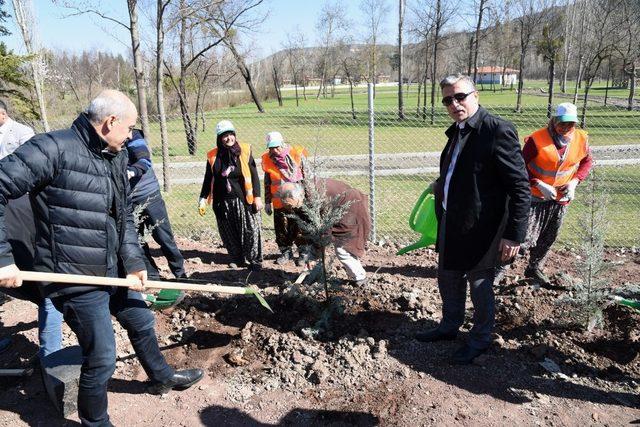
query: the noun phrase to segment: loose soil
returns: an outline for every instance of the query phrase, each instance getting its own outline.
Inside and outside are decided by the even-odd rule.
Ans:
[[[614,425],[640,424],[640,313],[613,304],[603,311],[603,326],[588,334],[572,319],[567,304],[560,304],[577,281],[577,256],[571,249],[553,253],[546,266],[554,287],[544,289],[522,279],[522,260],[509,270],[505,281],[496,287],[497,323],[493,347],[469,366],[450,366],[450,354],[463,342],[471,321],[472,309],[457,342],[421,343],[412,338],[418,332],[436,325],[440,316],[440,301],[436,281],[436,254],[428,248],[397,258],[395,245],[372,246],[363,261],[371,278],[366,286],[354,287],[340,283],[346,277],[334,259],[329,301],[321,285],[293,285],[301,269],[292,264],[282,267],[275,264],[276,244],[265,243],[266,260],[262,271],[249,274],[246,269],[228,270],[225,250],[214,240],[179,240],[192,279],[215,283],[256,284],[275,312],[271,313],[250,296],[188,295],[178,307],[157,313],[157,333],[167,361],[178,368],[200,367],[206,370],[206,378],[188,391],[170,393],[161,397],[144,394],[146,378],[120,325],[115,325],[118,350],[117,368],[109,387],[109,410],[114,425],[238,426],[249,425]],[[38,370],[28,378],[1,378],[0,383],[0,425],[77,425],[77,414],[62,420],[47,399]],[[0,355],[0,368],[32,365],[37,348],[36,308],[27,302],[12,299],[0,306],[1,336],[13,336],[13,346]],[[612,267],[606,274],[612,287],[640,282],[640,254],[617,250],[605,254]],[[65,327],[65,344],[74,344],[74,335]],[[166,264],[156,251],[157,260],[167,275]]]

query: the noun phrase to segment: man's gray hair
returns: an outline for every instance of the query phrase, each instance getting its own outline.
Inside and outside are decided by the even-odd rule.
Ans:
[[[440,88],[442,89],[448,86],[452,86],[461,81],[466,82],[475,92],[476,90],[475,85],[472,79],[467,75],[462,74],[458,73],[458,74],[449,75],[444,78],[440,82]]]
[[[129,98],[121,92],[113,90],[105,90],[92,100],[86,111],[89,121],[94,124],[99,124],[106,118],[112,115],[119,118],[122,118],[130,114],[135,113],[135,107]]]
[[[0,110],[4,110],[7,114],[8,112],[7,104],[2,100],[0,100]]]

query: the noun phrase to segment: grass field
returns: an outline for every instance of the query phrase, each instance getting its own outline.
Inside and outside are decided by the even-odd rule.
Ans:
[[[315,91],[308,90],[308,101],[301,100],[300,107],[296,109],[292,91],[285,91],[285,107],[278,107],[275,101],[264,102],[266,113],[258,114],[253,103],[206,113],[206,130],[199,135],[199,145],[196,156],[189,156],[185,143],[182,121],[175,116],[169,120],[170,151],[171,161],[205,161],[205,153],[213,146],[215,122],[222,119],[231,119],[238,130],[238,138],[253,145],[256,156],[264,151],[263,140],[265,133],[271,130],[280,130],[289,142],[303,144],[313,153],[323,155],[368,154],[368,121],[366,87],[356,87],[355,107],[357,112],[355,121],[351,116],[348,92],[344,87],[336,91],[335,97],[315,99]],[[375,135],[375,153],[440,151],[445,143],[443,131],[451,122],[442,106],[438,103],[434,125],[424,121],[416,112],[417,90],[414,85],[406,94],[405,104],[406,120],[397,120],[397,87],[378,87],[375,103],[376,120]],[[640,221],[637,214],[640,204],[640,166],[598,168],[604,190],[609,196],[610,231],[607,236],[607,244],[614,246],[631,246],[640,244]],[[376,176],[376,216],[378,237],[403,242],[414,241],[417,237],[407,226],[408,216],[416,200],[433,176]],[[640,112],[614,107],[607,107],[594,103],[590,108],[587,119],[587,127],[592,145],[640,144]],[[482,91],[480,95],[481,103],[491,111],[514,122],[521,137],[544,125],[546,120],[546,97],[529,95],[523,97],[524,111],[518,114],[514,112],[516,94],[511,91],[498,92]],[[194,236],[207,229],[216,229],[213,212],[209,211],[205,218],[198,217],[196,206],[200,185],[173,185],[171,193],[163,195],[169,207],[172,224],[177,233],[184,236]],[[559,240],[565,244],[576,242],[586,208],[582,202],[581,191],[586,191],[586,187],[579,187],[577,199],[571,206]],[[153,123],[151,140],[154,147],[154,162],[160,163],[159,126]],[[369,193],[368,177],[337,177]],[[272,219],[264,215],[265,236],[272,236]],[[618,90],[611,95],[626,96],[625,90]],[[544,87],[544,82],[538,82],[536,87]]]
[[[214,123],[224,118],[232,120],[237,127],[239,140],[253,144],[255,153],[262,153],[264,135],[271,130],[280,130],[290,142],[299,143],[320,154],[363,154],[368,152],[368,120],[366,87],[361,85],[356,88],[355,104],[356,118],[352,118],[348,91],[344,88],[338,89],[334,97],[315,99],[315,91],[308,90],[308,101],[300,100],[300,107],[296,107],[293,91],[285,91],[284,107],[279,107],[274,100],[263,103],[266,111],[263,115],[257,113],[254,104],[249,104],[208,112],[205,116],[205,131],[198,134],[198,149],[196,155],[190,157],[186,145],[182,120],[176,116],[170,117],[168,123],[171,161],[191,161],[205,158],[205,154],[214,144]],[[445,142],[443,131],[451,122],[442,106],[438,101],[433,125],[416,111],[417,86],[413,86],[405,94],[405,121],[397,118],[397,87],[386,86],[377,88],[375,103],[375,151],[379,153],[439,151]],[[640,111],[628,111],[619,107],[605,107],[595,103],[589,108],[586,123],[592,145],[640,144]],[[510,120],[516,125],[521,139],[546,123],[546,97],[524,94],[523,99],[524,110],[520,113],[514,113],[516,94],[512,91],[506,90],[502,92],[482,91],[480,95],[481,104],[494,113]],[[152,123],[150,140],[154,149],[154,160],[159,163],[161,154],[158,123]]]
[[[637,213],[640,206],[640,192],[637,185],[640,180],[640,167],[600,167],[597,172],[601,187],[608,199],[607,207],[609,227],[605,244],[612,246],[636,246],[640,244],[640,221]],[[411,211],[418,197],[434,177],[426,175],[422,176],[389,176],[376,178],[376,207],[377,237],[399,242],[406,242],[417,240],[417,234],[410,230],[407,222]],[[173,228],[177,234],[188,237],[200,234],[201,230],[216,229],[214,213],[209,210],[204,218],[199,217],[197,211],[197,201],[200,188],[198,185],[175,186],[171,192],[163,195],[168,207]],[[584,203],[587,184],[578,187],[576,200],[571,204],[559,239],[562,244],[574,244],[578,240],[582,226],[586,223],[584,215],[588,211]],[[368,177],[345,177],[335,176],[368,193],[369,188]],[[273,237],[273,219],[263,214],[263,227],[266,236]]]

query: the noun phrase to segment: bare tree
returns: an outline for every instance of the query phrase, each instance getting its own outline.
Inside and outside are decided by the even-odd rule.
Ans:
[[[284,47],[288,62],[291,78],[293,82],[295,90],[296,106],[297,108],[299,105],[299,93],[298,88],[301,82],[302,83],[304,92],[305,82],[304,69],[305,71],[306,58],[304,54],[304,37],[299,30],[294,34],[287,34],[287,41]]]
[[[590,0],[584,11],[586,18],[586,27],[582,27],[585,34],[584,42],[585,44],[584,72],[583,76],[584,80],[584,93],[582,110],[581,115],[581,126],[586,128],[586,117],[588,105],[589,92],[596,77],[599,69],[603,61],[608,58],[617,42],[617,33],[611,29],[619,28],[620,23],[616,14],[620,5],[620,0]]]
[[[236,43],[233,37],[225,37],[224,42],[225,46],[229,49],[235,59],[238,68],[249,90],[254,103],[255,103],[256,107],[260,113],[264,113],[264,109],[262,105],[252,80],[251,70],[250,70],[245,61],[245,55],[240,53],[236,47]]]
[[[562,93],[566,93],[566,86],[570,61],[573,51],[574,30],[576,17],[577,13],[576,12],[577,8],[575,3],[567,3],[565,7],[565,11],[564,40],[565,40],[564,47],[564,51],[562,59],[562,70],[561,89]]]
[[[362,11],[365,23],[366,35],[365,37],[368,50],[368,79],[373,85],[373,93],[374,99],[376,94],[376,87],[378,75],[378,41],[381,34],[384,31],[383,22],[390,10],[385,0],[362,0],[360,4],[360,10]]]
[[[520,40],[520,52],[518,84],[518,89],[516,105],[516,112],[522,112],[522,97],[524,85],[524,73],[526,61],[526,56],[533,40],[534,34],[539,30],[541,23],[546,21],[549,8],[549,4],[548,0],[516,0],[516,11],[519,15],[516,19],[518,24]]]
[[[277,100],[280,107],[284,106],[283,105],[283,100],[281,91],[282,81],[281,72],[280,70],[282,66],[284,58],[277,53],[271,55],[271,60],[272,76]]]
[[[584,47],[585,31],[578,31],[578,54],[577,58],[578,62],[577,71],[575,78],[575,84],[573,102],[575,104],[577,104],[578,96],[578,91],[580,87],[583,76],[583,72],[585,52]],[[575,6],[579,8],[580,18],[581,19],[580,28],[583,29],[586,24],[587,13],[586,9],[588,5],[588,0],[584,0],[580,3],[576,2]]]
[[[133,63],[138,102],[138,108],[142,124],[143,131],[146,135],[150,134],[147,105],[146,100],[146,87],[144,75],[144,69],[138,25],[138,0],[127,0],[127,7],[129,19],[128,23],[120,19],[114,17],[104,12],[102,5],[97,0],[68,1],[52,0],[56,3],[60,3],[65,7],[74,11],[70,16],[86,14],[92,14],[125,28],[130,33]]]
[[[197,121],[192,118],[186,81],[192,77],[192,69],[202,63],[200,59],[217,46],[232,46],[231,51],[235,50],[234,59],[242,59],[238,63],[238,68],[244,66],[243,71],[249,72],[240,53],[235,48],[235,41],[230,41],[232,37],[237,37],[238,31],[247,29],[255,24],[256,18],[251,15],[251,11],[264,0],[217,0],[212,2],[203,0],[179,0],[177,12],[179,67],[177,77],[169,63],[165,62],[165,69],[177,94],[182,117],[189,154],[194,155],[197,151],[197,134],[195,125]],[[248,76],[250,83],[251,79],[250,72]],[[253,95],[257,96],[254,89]]]
[[[32,0],[13,0],[14,11],[17,25],[20,29],[27,53],[31,58],[29,62],[32,74],[33,86],[35,91],[39,109],[40,119],[46,132],[50,131],[47,115],[44,93],[44,80],[46,73],[46,67],[37,36],[37,23],[34,14]]]
[[[398,118],[402,120],[405,118],[404,107],[403,84],[403,32],[405,12],[405,6],[406,0],[398,0],[399,8],[398,35]]]
[[[318,100],[323,90],[326,97],[326,82],[329,76],[335,74],[332,69],[335,62],[332,59],[336,52],[335,48],[347,27],[347,23],[343,5],[337,1],[333,2],[329,1],[324,4],[316,23],[316,29],[319,35],[321,48],[320,56],[318,58],[318,68],[320,72],[320,83],[316,97]]]
[[[477,71],[478,57],[480,46],[481,31],[483,23],[483,18],[485,11],[489,6],[490,0],[477,0],[477,18],[474,38],[473,39],[474,43],[473,44],[473,81],[477,83]]]
[[[214,19],[208,19],[207,22],[208,29],[217,37],[221,39],[234,58],[238,69],[244,80],[251,95],[252,99],[260,113],[265,112],[253,83],[251,70],[246,63],[246,53],[240,51],[239,46],[239,39],[242,32],[257,30],[267,16],[261,13],[255,13],[258,7],[262,4],[264,0],[223,0],[218,2],[214,2],[211,6],[207,8],[209,16],[214,17]]]
[[[163,174],[163,187],[165,192],[169,192],[171,188],[169,169],[169,143],[165,107],[164,103],[163,66],[164,59],[165,13],[172,0],[157,0],[156,21],[156,60],[155,65],[156,81],[156,100],[159,117],[160,131],[162,152]]]
[[[543,57],[544,61],[549,64],[548,73],[548,94],[547,117],[550,119],[553,107],[554,89],[555,65],[558,60],[564,42],[563,35],[559,32],[562,27],[560,15],[555,15],[548,24],[544,25],[541,38],[536,42],[537,54]]]
[[[638,72],[640,57],[640,45],[638,41],[640,40],[640,3],[635,0],[622,0],[620,9],[621,17],[621,27],[624,44],[618,48],[623,58],[623,70],[629,81],[628,87],[629,91],[628,97],[627,108],[630,112],[633,108],[636,85],[636,81],[639,77]]]

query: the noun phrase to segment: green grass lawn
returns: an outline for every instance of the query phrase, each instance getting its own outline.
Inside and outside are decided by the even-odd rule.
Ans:
[[[338,89],[334,97],[315,99],[315,91],[308,90],[308,101],[300,100],[300,107],[296,107],[293,91],[285,91],[284,107],[279,107],[275,100],[264,102],[265,113],[259,114],[252,103],[205,113],[205,131],[200,123],[198,137],[198,148],[195,156],[189,156],[186,145],[182,120],[177,116],[171,116],[168,121],[170,161],[188,161],[204,159],[206,151],[214,146],[214,124],[221,119],[231,119],[238,130],[238,136],[241,141],[251,143],[258,154],[264,151],[264,135],[271,130],[280,130],[288,141],[306,146],[310,151],[325,155],[334,154],[364,154],[368,152],[368,120],[366,87],[361,85],[356,88],[355,104],[356,118],[352,117],[348,91],[343,88]],[[413,85],[405,94],[405,120],[399,120],[397,114],[397,87],[378,87],[375,102],[375,150],[379,153],[437,151],[441,149],[445,141],[443,131],[451,122],[438,100],[435,110],[435,119],[432,125],[429,117],[425,120],[417,109],[417,86]],[[586,126],[592,145],[640,144],[640,112],[627,110],[617,107],[606,107],[594,103],[587,112]],[[546,97],[524,94],[523,99],[523,112],[514,113],[515,92],[508,90],[502,92],[482,91],[480,95],[481,104],[492,112],[512,121],[516,125],[521,139],[546,123]],[[152,123],[149,139],[154,147],[154,161],[160,162],[159,124]]]
[[[356,118],[352,119],[348,91],[339,89],[333,97],[315,99],[315,92],[309,91],[307,101],[301,100],[300,108],[296,108],[293,91],[285,91],[284,107],[278,107],[275,101],[264,102],[265,114],[258,114],[253,103],[206,113],[206,129],[199,134],[199,145],[195,156],[188,155],[182,121],[174,116],[169,121],[170,161],[205,161],[205,153],[214,146],[214,124],[221,119],[231,119],[236,126],[239,140],[252,144],[256,158],[264,151],[264,135],[271,130],[280,130],[288,141],[306,146],[312,154],[325,155],[368,154],[368,121],[366,88],[360,85],[356,90]],[[434,124],[424,120],[416,110],[417,87],[413,86],[406,93],[405,108],[406,120],[397,120],[397,87],[378,87],[376,101],[375,153],[440,151],[445,143],[443,132],[451,122],[442,106],[437,104]],[[640,221],[636,212],[640,206],[640,166],[619,168],[609,167],[599,169],[603,178],[604,187],[610,196],[609,208],[610,230],[607,236],[607,245],[630,246],[640,244]],[[423,176],[386,176],[376,178],[376,216],[378,237],[408,242],[418,238],[407,226],[408,217],[416,199],[433,177]],[[634,144],[640,143],[640,112],[613,107],[607,107],[594,103],[590,108],[586,119],[591,145]],[[480,95],[481,103],[491,111],[514,122],[521,138],[546,124],[546,96],[523,95],[523,113],[514,113],[515,93],[511,91],[498,92],[482,91]],[[174,185],[170,194],[165,194],[173,226],[178,234],[185,236],[197,235],[203,230],[216,228],[213,212],[209,211],[205,219],[198,216],[196,207],[199,185]],[[577,200],[572,204],[559,240],[565,244],[576,242],[585,209],[580,192],[585,188],[579,188]],[[154,161],[160,163],[159,126],[154,122],[150,138],[154,146]],[[343,178],[368,194],[369,188],[367,177],[345,177]],[[272,236],[272,219],[264,216],[265,236]],[[535,87],[544,87],[544,82],[533,82]]]
[[[619,168],[615,167],[603,167],[599,169],[598,176],[600,188],[607,195],[608,229],[606,244],[612,246],[632,246],[640,244],[640,221],[637,213],[640,206],[640,193],[637,188],[640,177],[640,166]],[[409,229],[408,220],[411,211],[418,197],[434,177],[424,175],[420,176],[396,176],[378,177],[375,182],[376,190],[376,215],[377,237],[400,242],[408,242],[417,240],[418,235]],[[196,185],[175,186],[171,193],[163,194],[168,207],[173,228],[178,235],[189,237],[199,235],[203,230],[216,229],[214,214],[210,209],[204,218],[199,217],[197,211],[197,200],[200,187]],[[578,241],[583,225],[587,223],[585,216],[588,207],[584,203],[585,195],[589,188],[585,183],[578,187],[576,200],[571,204],[559,239],[561,244],[574,244]],[[355,177],[336,177],[369,194],[369,185],[367,176]],[[273,237],[273,219],[263,214],[263,226],[266,237]]]

